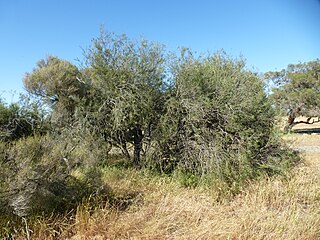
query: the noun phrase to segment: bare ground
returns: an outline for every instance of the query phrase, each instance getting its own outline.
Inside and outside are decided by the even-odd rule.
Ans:
[[[285,137],[285,139],[289,140],[289,144],[295,149],[304,153],[309,154],[319,153],[320,155],[320,123],[317,123],[313,124],[298,124],[293,127],[293,132],[295,133],[289,136]]]

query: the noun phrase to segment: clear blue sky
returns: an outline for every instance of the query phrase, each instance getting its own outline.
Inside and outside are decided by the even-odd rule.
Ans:
[[[77,58],[82,58],[82,48],[89,46],[92,38],[98,37],[100,27],[102,23],[108,31],[127,34],[130,38],[144,38],[165,44],[170,51],[182,46],[191,48],[200,53],[209,51],[214,52],[222,48],[230,55],[237,57],[241,54],[246,58],[249,67],[255,67],[256,71],[263,72],[285,68],[288,64],[309,61],[320,57],[320,0],[192,0],[163,0],[159,1],[143,0],[46,0],[0,0],[0,97],[5,98],[8,103],[12,100],[10,91],[23,92],[22,80],[25,73],[31,71],[38,60],[52,54],[72,62]]]

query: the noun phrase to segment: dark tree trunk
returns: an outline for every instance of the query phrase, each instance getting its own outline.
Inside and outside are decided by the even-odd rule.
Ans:
[[[141,127],[136,127],[134,135],[133,144],[134,142],[134,164],[136,165],[140,165],[140,155],[142,148],[143,133],[142,132]]]

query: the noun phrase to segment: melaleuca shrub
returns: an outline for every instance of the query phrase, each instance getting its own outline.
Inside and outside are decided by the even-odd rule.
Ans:
[[[229,184],[240,183],[263,174],[273,172],[268,170],[278,168],[288,151],[280,151],[283,147],[275,137],[274,130],[274,111],[266,96],[262,80],[254,73],[246,69],[244,61],[232,59],[223,53],[203,58],[186,57],[179,61],[173,76],[174,83],[165,107],[165,111],[160,120],[160,126],[157,132],[153,146],[148,158],[147,165],[167,172],[171,172],[177,169],[204,177],[209,175],[215,179],[221,180]]]

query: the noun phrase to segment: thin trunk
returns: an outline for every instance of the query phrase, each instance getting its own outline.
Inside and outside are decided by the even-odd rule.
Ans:
[[[300,111],[299,107],[298,110],[289,109],[288,115],[288,119],[287,124],[284,129],[285,132],[291,131],[292,128],[294,124],[294,121],[296,117],[298,111]]]
[[[121,146],[121,148],[122,152],[128,161],[130,161],[131,160],[129,152],[126,146],[126,143],[123,143]]]
[[[137,127],[135,131],[134,138],[134,164],[136,165],[140,165],[140,155],[142,148],[142,144],[143,136],[142,131],[140,127]]]

